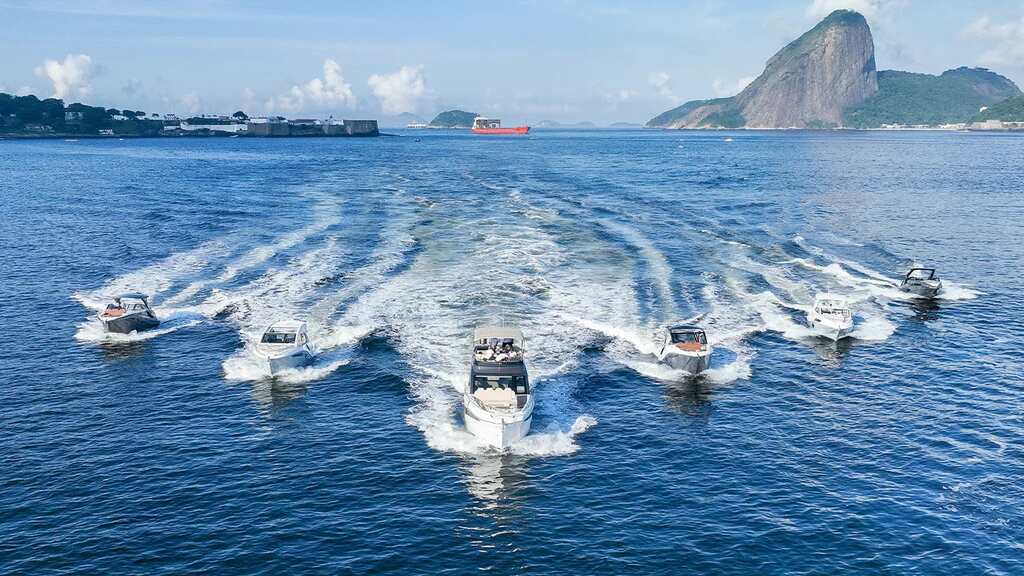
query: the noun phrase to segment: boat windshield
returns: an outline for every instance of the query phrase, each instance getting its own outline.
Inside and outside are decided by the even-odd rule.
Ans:
[[[268,330],[263,336],[261,342],[269,344],[291,344],[295,342],[296,338],[296,334],[293,332],[283,332],[272,330]]]
[[[914,279],[929,280],[934,277],[934,269],[914,269],[909,272],[907,276],[908,279]]]
[[[473,380],[472,392],[483,389],[491,389],[502,390],[511,389],[517,394],[528,394],[529,389],[527,379],[522,376],[506,376],[494,377],[476,376]]]
[[[839,316],[845,318],[849,318],[853,315],[848,307],[843,302],[831,300],[824,300],[819,303],[816,310],[821,314],[826,315]]]
[[[706,344],[706,335],[702,332],[671,332],[672,343],[676,344],[683,343],[689,343]]]

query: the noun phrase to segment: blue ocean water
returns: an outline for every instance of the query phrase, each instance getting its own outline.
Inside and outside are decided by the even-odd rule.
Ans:
[[[1024,372],[1018,343],[1023,335],[1024,139],[1010,135],[950,133],[551,131],[520,138],[473,137],[465,133],[400,131],[400,138],[306,140],[214,139],[0,143],[0,295],[6,350],[1,356],[0,574],[352,573],[507,574],[1024,574]],[[460,389],[467,377],[471,328],[496,321],[519,325],[526,335],[537,403],[532,434],[503,455],[480,446],[461,426]],[[320,352],[312,367],[273,380],[263,376],[244,348],[269,322],[288,317],[307,319]],[[652,359],[665,325],[701,313],[715,350],[711,372],[694,380]],[[91,317],[107,296],[126,290],[145,291],[165,323],[155,332],[116,338],[105,336]],[[842,293],[857,301],[855,337],[836,344],[817,338],[803,324],[803,310],[821,290]],[[937,266],[947,289],[935,303],[905,298],[892,284],[914,263]]]

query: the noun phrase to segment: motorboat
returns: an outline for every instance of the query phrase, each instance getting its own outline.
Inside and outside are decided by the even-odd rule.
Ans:
[[[161,323],[148,304],[146,296],[140,293],[126,293],[121,295],[114,297],[112,303],[106,305],[105,309],[99,312],[97,317],[108,333],[128,334],[134,332],[139,332],[157,327]]]
[[[813,306],[808,312],[807,317],[808,325],[821,335],[836,341],[849,336],[853,329],[854,323],[852,308],[847,300],[841,296],[825,293],[818,293],[815,298]]]
[[[695,375],[708,369],[712,350],[705,332],[700,326],[681,324],[668,327],[666,331],[663,346],[659,354],[659,359],[674,368]]]
[[[264,363],[270,375],[274,375],[283,371],[299,368],[310,364],[314,355],[309,341],[307,324],[301,321],[293,320],[283,320],[275,323],[268,327],[262,336],[254,351],[256,356]]]
[[[504,449],[524,437],[529,432],[535,402],[530,387],[527,369],[524,362],[525,342],[522,332],[517,328],[497,327],[482,327],[473,332],[473,352],[469,382],[463,396],[463,415],[467,430],[485,443],[499,449]]]
[[[911,268],[907,273],[899,288],[901,291],[928,298],[935,298],[942,286],[942,282],[935,274],[935,269],[929,268]]]

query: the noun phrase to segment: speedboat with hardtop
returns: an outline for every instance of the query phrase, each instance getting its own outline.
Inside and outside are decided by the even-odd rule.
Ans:
[[[254,353],[265,365],[270,375],[274,375],[283,371],[299,368],[307,365],[313,360],[313,352],[309,341],[308,330],[306,322],[295,320],[283,320],[270,325],[263,334],[260,341],[255,347]]]
[[[904,279],[901,283],[899,287],[901,291],[928,298],[933,298],[937,295],[942,286],[942,282],[936,275],[935,269],[931,268],[919,268],[915,267],[908,271]]]
[[[107,305],[105,309],[98,313],[97,317],[106,331],[111,333],[128,334],[134,332],[139,332],[157,327],[161,323],[148,304],[146,296],[140,293],[126,293],[113,298],[113,302]]]
[[[808,325],[821,335],[837,341],[850,335],[853,329],[854,323],[852,308],[846,298],[828,293],[818,293],[815,298],[814,304],[807,314]]]
[[[704,329],[696,325],[680,324],[668,327],[666,331],[663,346],[659,355],[659,359],[674,368],[695,375],[708,369],[712,350]]]
[[[463,415],[467,430],[487,444],[499,449],[504,449],[524,437],[529,432],[535,402],[531,390],[527,370],[524,362],[525,342],[522,332],[517,328],[497,327],[482,327],[473,332],[473,354],[469,381],[463,397]]]

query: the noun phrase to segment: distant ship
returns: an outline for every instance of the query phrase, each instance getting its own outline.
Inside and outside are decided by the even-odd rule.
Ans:
[[[475,117],[472,132],[476,134],[503,135],[509,135],[526,134],[530,131],[530,126],[521,126],[506,128],[501,127],[501,121],[498,119],[492,119],[481,117]]]

